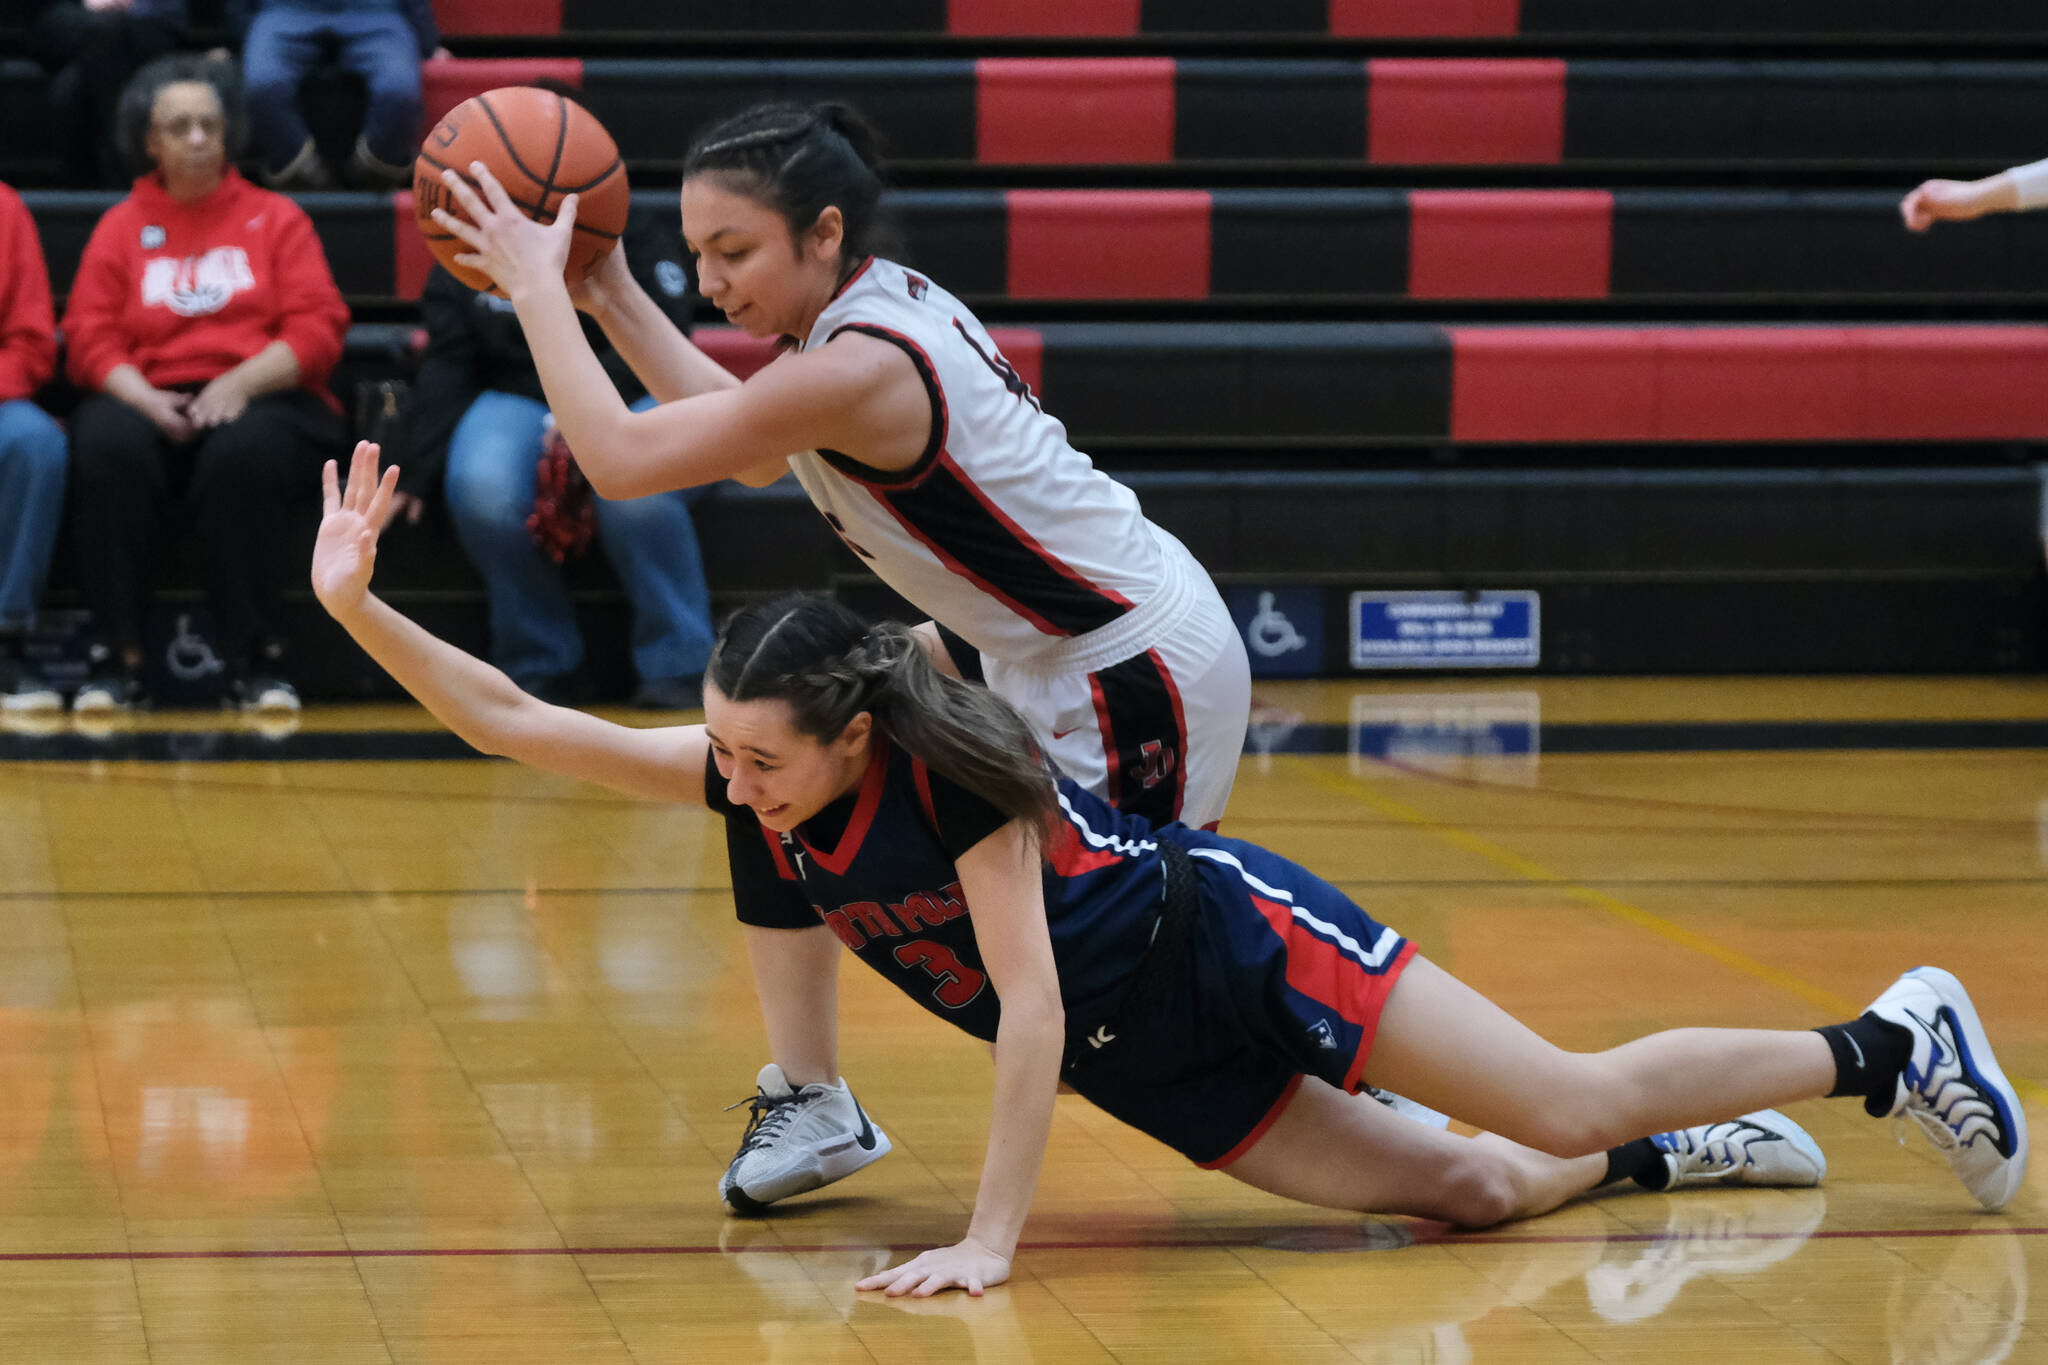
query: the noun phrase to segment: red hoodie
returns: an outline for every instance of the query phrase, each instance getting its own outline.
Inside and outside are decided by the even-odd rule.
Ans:
[[[277,340],[287,342],[300,361],[299,385],[327,397],[326,380],[340,353],[349,317],[308,216],[290,198],[249,184],[230,167],[221,185],[198,202],[182,205],[167,194],[155,173],[136,180],[132,194],[103,214],[83,254],[64,318],[69,374],[81,385],[98,390],[115,367],[130,362],[157,388],[207,382]]]
[[[42,249],[31,215],[18,195],[9,187],[0,184],[0,403],[28,397],[54,374],[56,347],[51,295]]]

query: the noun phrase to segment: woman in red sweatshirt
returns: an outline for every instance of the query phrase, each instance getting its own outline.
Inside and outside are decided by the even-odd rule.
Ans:
[[[345,429],[325,381],[339,356],[349,316],[307,215],[289,199],[246,183],[228,163],[244,131],[235,73],[228,65],[180,55],[155,62],[139,71],[121,99],[117,131],[126,150],[155,168],[101,218],[83,255],[64,319],[70,374],[94,393],[72,421],[74,524],[86,597],[106,632],[91,675],[73,701],[78,712],[126,709],[142,699],[143,621],[157,541],[173,499],[186,495],[202,542],[217,645],[234,700],[253,708],[296,710],[298,696],[283,674],[275,598],[303,554],[299,509],[321,463],[343,449]]]

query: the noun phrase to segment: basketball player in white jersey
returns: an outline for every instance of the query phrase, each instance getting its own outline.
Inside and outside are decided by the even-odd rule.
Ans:
[[[936,661],[950,672],[982,680],[1023,712],[1049,756],[1076,782],[1156,824],[1214,825],[1224,812],[1249,720],[1249,667],[1242,642],[1208,575],[1175,538],[1146,520],[1134,495],[1075,450],[972,313],[931,279],[881,257],[880,179],[871,131],[844,106],[754,108],[701,134],[686,158],[680,210],[703,295],[750,336],[782,338],[784,353],[743,385],[692,345],[638,287],[617,250],[573,293],[562,284],[574,199],[551,227],[524,217],[482,165],[471,166],[481,195],[450,173],[445,177],[471,222],[439,215],[514,304],[559,427],[597,492],[624,499],[733,477],[760,486],[792,470],[830,525],[882,580],[934,620],[923,629]],[[720,1192],[735,1208],[761,1205],[842,1177],[889,1150],[837,1076],[836,941],[808,905],[739,905],[774,1061],[762,1071],[750,1130]],[[661,405],[637,414],[620,402],[577,326],[576,308],[591,312]]]

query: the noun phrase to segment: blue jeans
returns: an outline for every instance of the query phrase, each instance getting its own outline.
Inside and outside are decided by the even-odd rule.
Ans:
[[[460,542],[486,583],[493,661],[523,687],[568,674],[582,664],[583,648],[571,598],[558,567],[535,545],[524,523],[534,508],[546,407],[535,400],[488,390],[471,403],[450,439],[444,491]],[[707,490],[693,489],[622,501],[594,498],[598,541],[615,568],[633,608],[633,662],[642,682],[701,676],[714,644],[708,593],[689,507]],[[654,399],[644,397],[634,408],[652,407]]]
[[[67,466],[67,442],[63,430],[43,410],[25,399],[0,403],[0,628],[19,629],[31,625],[50,563],[62,515]]]
[[[250,127],[266,167],[275,173],[290,163],[311,135],[297,107],[298,88],[331,41],[339,65],[364,79],[368,99],[362,136],[373,155],[390,165],[410,165],[417,151],[422,113],[420,61],[415,33],[399,13],[316,13],[278,6],[262,8],[252,20],[244,46],[243,69]]]

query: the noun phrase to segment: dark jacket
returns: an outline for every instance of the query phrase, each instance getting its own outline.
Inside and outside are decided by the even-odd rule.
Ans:
[[[423,289],[420,307],[429,342],[406,407],[398,445],[402,489],[421,497],[438,491],[450,438],[469,405],[486,389],[546,401],[524,334],[508,300],[470,290],[437,265]],[[673,205],[660,212],[635,206],[621,239],[632,272],[659,306],[686,332],[690,329],[692,297]],[[592,319],[583,317],[583,328],[599,359],[626,402],[635,402],[647,392]]]

